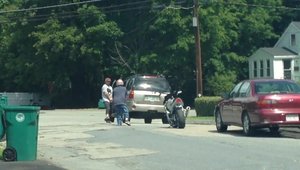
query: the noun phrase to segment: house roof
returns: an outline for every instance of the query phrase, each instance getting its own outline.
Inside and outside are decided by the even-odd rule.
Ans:
[[[291,32],[289,30],[293,29],[290,27],[293,27],[298,30],[300,30],[300,21],[292,21],[285,30],[280,37],[274,46],[275,47],[279,47],[279,45],[283,40],[286,36],[290,36]]]
[[[291,24],[295,25],[299,30],[300,28],[300,22],[296,21],[293,21]]]
[[[260,49],[274,56],[294,56],[298,54],[294,52],[285,48],[262,48]],[[300,27],[300,23],[299,21],[299,25]]]

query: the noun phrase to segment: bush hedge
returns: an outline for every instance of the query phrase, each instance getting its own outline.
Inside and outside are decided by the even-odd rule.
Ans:
[[[214,109],[216,105],[222,98],[217,96],[203,96],[195,98],[195,109],[197,116],[214,116]]]

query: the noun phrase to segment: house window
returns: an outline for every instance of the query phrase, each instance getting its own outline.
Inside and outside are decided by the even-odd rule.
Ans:
[[[291,79],[291,60],[283,60],[284,70],[284,79]]]
[[[264,64],[263,60],[260,60],[260,77],[264,77]]]
[[[291,34],[291,46],[295,46],[296,44],[296,35],[295,34]]]
[[[253,76],[256,77],[257,77],[257,62],[255,60],[253,63]]]
[[[267,75],[265,76],[270,77],[271,76],[270,71],[270,60],[266,60],[266,73]]]

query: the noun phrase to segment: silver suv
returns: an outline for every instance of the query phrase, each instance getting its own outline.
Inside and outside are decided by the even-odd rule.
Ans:
[[[162,123],[168,123],[167,119],[164,112],[165,112],[163,103],[166,95],[170,93],[171,88],[168,82],[165,77],[156,75],[135,75],[126,79],[126,86],[128,93],[128,98],[127,103],[129,111],[130,118],[140,118],[144,119],[145,123],[151,123],[153,119],[162,119]]]

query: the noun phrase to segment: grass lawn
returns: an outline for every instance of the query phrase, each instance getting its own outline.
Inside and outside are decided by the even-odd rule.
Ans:
[[[1,145],[0,148],[0,160],[3,160],[2,155],[4,148],[3,149]]]

